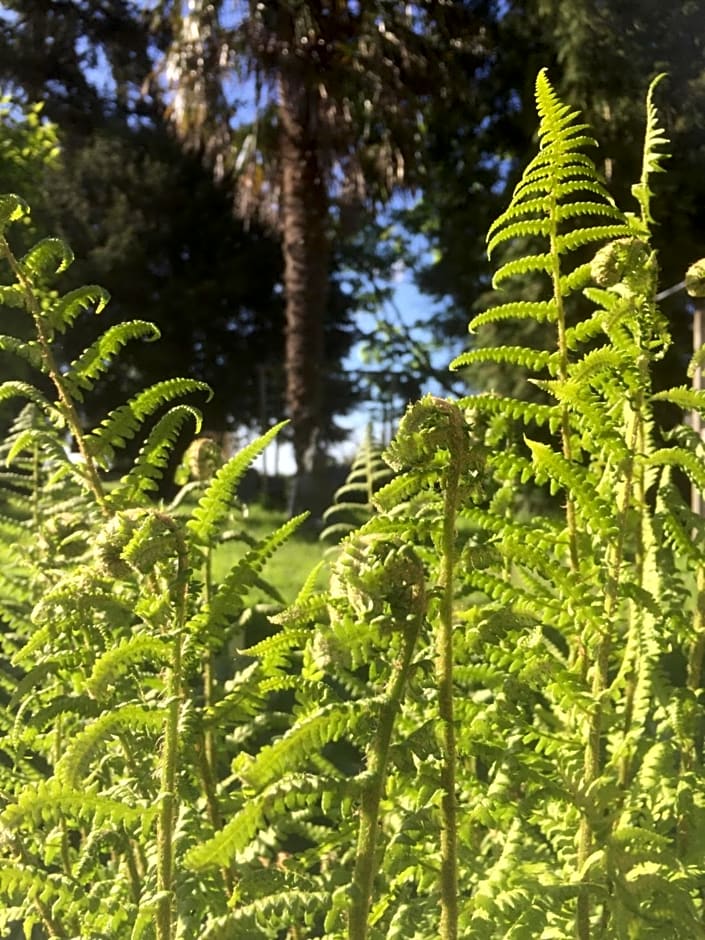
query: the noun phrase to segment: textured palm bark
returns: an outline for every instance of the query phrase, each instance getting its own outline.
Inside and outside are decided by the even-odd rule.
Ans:
[[[292,424],[295,456],[299,475],[308,476],[314,468],[321,411],[325,355],[324,344],[324,327],[327,303],[330,253],[327,234],[328,198],[324,174],[316,144],[317,105],[316,92],[308,91],[292,69],[280,73],[279,84],[280,153],[282,164],[282,221],[286,326],[285,341],[286,402]]]

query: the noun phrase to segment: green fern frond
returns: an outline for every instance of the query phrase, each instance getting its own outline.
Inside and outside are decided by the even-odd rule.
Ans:
[[[55,774],[58,781],[68,789],[76,789],[83,777],[87,775],[90,762],[97,748],[114,734],[123,729],[128,731],[143,730],[157,733],[163,730],[164,716],[157,711],[150,711],[139,705],[125,704],[103,714],[92,722],[72,740],[66,743],[66,751],[56,765]]]
[[[560,411],[556,406],[524,401],[490,393],[470,396],[461,400],[462,407],[492,414],[503,414],[515,420],[520,420],[525,424],[548,425],[553,431],[557,428],[560,421]]]
[[[120,481],[109,497],[109,503],[115,507],[132,504],[140,499],[141,495],[158,488],[157,481],[161,478],[171,456],[175,444],[186,420],[192,417],[195,427],[195,434],[199,433],[202,419],[199,411],[190,405],[180,404],[173,407],[157,421],[140,450],[131,469]]]
[[[82,401],[82,390],[92,389],[96,379],[110,368],[113,359],[128,342],[139,339],[154,341],[160,337],[160,332],[155,325],[146,321],[134,320],[113,325],[108,329],[72,363],[62,377],[65,386],[75,399]]]
[[[61,296],[50,308],[47,315],[48,322],[53,329],[60,333],[65,332],[82,312],[92,310],[96,315],[100,314],[110,300],[110,295],[105,289],[97,285],[87,285],[75,289]]]
[[[546,444],[525,438],[526,443],[530,450],[537,469],[537,482],[548,481],[553,490],[559,488],[569,492],[581,509],[589,526],[605,536],[609,536],[614,526],[614,515],[612,507],[599,496],[591,481],[583,468],[569,461]]]
[[[536,273],[550,274],[552,267],[552,256],[548,253],[542,253],[522,257],[508,261],[500,266],[493,276],[492,287],[496,290],[505,281],[511,278]]]
[[[201,543],[208,544],[215,538],[218,527],[229,511],[239,482],[250,465],[288,422],[284,421],[277,424],[244,448],[219,469],[194,511],[193,516],[187,524],[189,529]]]
[[[135,635],[118,641],[117,645],[103,653],[96,661],[86,683],[87,688],[91,695],[99,699],[103,697],[111,686],[115,685],[117,678],[137,663],[142,662],[160,667],[168,663],[171,648],[170,644],[161,638],[147,635]]]
[[[50,418],[58,421],[59,413],[54,405],[52,405],[40,391],[28,383],[21,381],[15,381],[9,380],[0,384],[0,401],[8,400],[14,397],[21,397],[34,404],[38,407]]]
[[[280,546],[285,543],[308,516],[306,512],[290,519],[245,554],[232,568],[218,587],[210,602],[194,617],[186,625],[186,630],[201,635],[210,633],[215,634],[232,619],[234,612],[239,612],[241,599],[257,582],[257,575]]]
[[[10,466],[20,454],[37,450],[65,465],[70,461],[66,450],[55,434],[41,429],[29,428],[17,435],[13,441],[5,459],[6,465]]]
[[[630,227],[626,225],[614,225],[612,226],[592,226],[575,230],[563,235],[558,235],[556,241],[557,249],[561,254],[566,251],[574,250],[590,243],[631,236],[633,233]]]
[[[263,747],[250,764],[243,771],[243,776],[247,784],[260,790],[306,763],[326,745],[351,732],[363,714],[368,719],[378,705],[376,698],[360,701],[325,705],[297,721],[295,725],[274,743]]]
[[[654,195],[650,187],[650,178],[654,173],[663,172],[662,162],[670,155],[660,149],[668,146],[670,142],[663,129],[659,124],[659,115],[654,103],[654,93],[657,86],[666,76],[663,72],[654,78],[649,86],[646,102],[646,127],[643,151],[642,170],[639,182],[632,186],[632,194],[639,204],[641,212],[641,221],[642,227],[647,233],[654,220],[651,214],[650,200]]]
[[[64,816],[77,821],[87,820],[99,826],[108,820],[114,825],[144,822],[156,813],[156,807],[131,806],[122,801],[110,799],[90,790],[77,790],[65,787],[57,779],[50,779],[23,789],[15,801],[6,806],[0,814],[0,822],[11,829],[25,825],[31,822],[52,822]]]
[[[0,335],[0,350],[8,352],[23,359],[27,362],[34,368],[40,370],[42,367],[42,360],[40,348],[36,341],[29,341],[21,340],[9,335]],[[0,293],[0,304],[4,301]]]
[[[0,194],[0,232],[4,233],[10,224],[23,218],[30,214],[30,209],[28,205],[19,195],[12,194]]]
[[[484,347],[475,349],[461,355],[451,362],[449,368],[455,369],[481,362],[495,362],[519,366],[531,371],[539,371],[547,367],[555,356],[553,352],[516,346],[502,346],[500,347]]]
[[[213,393],[207,384],[196,380],[184,378],[175,378],[158,382],[139,393],[123,405],[117,407],[102,421],[100,426],[94,429],[86,439],[86,445],[90,454],[106,464],[112,459],[115,448],[124,446],[127,441],[133,438],[146,418],[169,402],[195,392],[205,392],[209,401]]]
[[[494,306],[473,318],[469,325],[469,331],[474,332],[480,327],[489,323],[497,322],[509,319],[531,319],[537,322],[548,323],[555,322],[557,314],[557,308],[554,300],[548,301],[518,301]],[[451,363],[451,368],[457,368],[458,359]]]
[[[283,779],[272,780],[258,795],[248,797],[242,807],[228,822],[225,827],[207,841],[191,849],[184,858],[186,866],[195,869],[228,865],[248,846],[257,832],[264,828],[270,815],[277,817],[303,806],[310,806],[320,802],[322,792],[332,783],[315,774],[291,773]]]
[[[63,240],[55,237],[50,237],[43,239],[31,248],[20,260],[20,268],[32,277],[41,281],[51,276],[62,272],[70,266],[75,258],[73,252]]]
[[[705,490],[705,463],[690,451],[678,446],[667,448],[660,448],[652,452],[644,461],[648,465],[659,467],[678,467],[685,472],[692,481],[701,491]]]
[[[694,410],[705,413],[705,391],[699,390],[684,386],[680,386],[655,393],[650,400],[668,402],[675,405],[684,410]]]

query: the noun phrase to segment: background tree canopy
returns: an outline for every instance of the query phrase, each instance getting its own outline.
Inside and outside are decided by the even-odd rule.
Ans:
[[[429,339],[465,338],[468,318],[491,298],[484,240],[489,222],[508,201],[520,167],[535,148],[533,79],[544,65],[562,96],[584,112],[604,147],[597,159],[622,205],[638,175],[644,90],[656,72],[669,73],[658,89],[658,105],[673,146],[667,181],[654,202],[663,287],[679,282],[688,263],[704,253],[705,71],[702,66],[705,10],[688,0],[663,7],[657,0],[608,4],[598,0],[462,0],[448,4],[291,2],[281,3],[196,3],[65,0],[9,0],[0,9],[0,84],[18,106],[3,116],[1,189],[16,189],[30,201],[44,231],[55,230],[73,244],[78,260],[69,277],[104,284],[114,297],[104,317],[153,319],[164,335],[162,344],[131,348],[128,368],[93,401],[101,409],[149,376],[184,373],[207,380],[217,392],[205,421],[214,430],[267,425],[289,410],[300,468],[340,434],[334,420],[373,394],[414,397],[434,371],[404,319],[386,324],[391,275],[400,259],[415,269],[418,287],[445,306],[427,325]],[[342,367],[360,334],[355,315],[361,309],[382,318],[369,339],[377,347],[365,383]],[[662,370],[672,382],[690,345],[690,321],[682,294],[668,302],[676,343]],[[521,386],[521,377],[494,366],[475,366],[467,379],[474,388]],[[540,333],[519,337],[526,326],[496,326],[499,333],[542,346]],[[27,108],[41,100],[51,128]],[[404,189],[411,194],[402,210],[394,195]],[[30,136],[27,147],[16,144],[22,132]]]

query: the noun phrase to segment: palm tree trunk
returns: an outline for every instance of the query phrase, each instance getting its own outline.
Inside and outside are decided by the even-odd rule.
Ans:
[[[280,73],[278,110],[280,126],[280,150],[282,169],[282,228],[283,240],[286,336],[285,347],[286,402],[293,429],[294,451],[300,482],[311,476],[316,464],[325,368],[324,329],[327,303],[330,255],[327,231],[329,207],[325,176],[316,144],[317,94],[298,79],[294,68]]]

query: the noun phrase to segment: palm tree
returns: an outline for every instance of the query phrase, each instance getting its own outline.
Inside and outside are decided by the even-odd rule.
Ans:
[[[316,461],[325,373],[324,325],[326,317],[333,221],[341,210],[384,205],[397,186],[418,184],[423,108],[435,96],[442,96],[460,75],[460,62],[472,72],[485,58],[479,3],[406,3],[395,0],[244,0],[230,4],[220,0],[188,0],[187,9],[180,0],[161,0],[153,24],[167,36],[161,74],[169,89],[169,112],[184,142],[204,149],[219,173],[233,167],[238,173],[237,207],[244,215],[259,213],[278,225],[284,256],[286,401],[292,424],[295,456],[300,476],[310,474]],[[234,127],[238,96],[245,82],[254,90],[254,109],[246,135]]]

